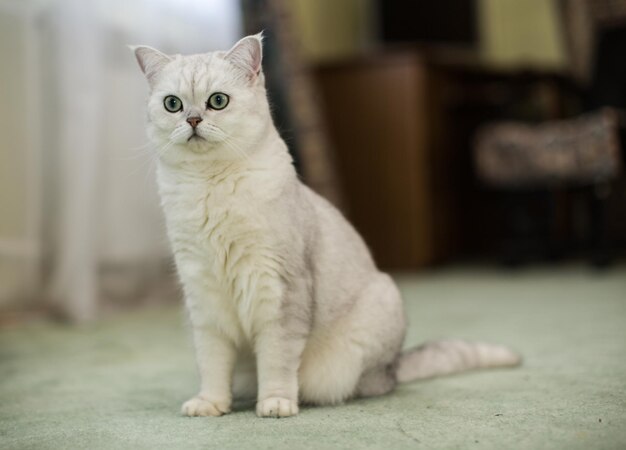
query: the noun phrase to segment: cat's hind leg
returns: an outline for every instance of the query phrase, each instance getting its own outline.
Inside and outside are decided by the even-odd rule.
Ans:
[[[356,396],[361,397],[370,397],[383,395],[392,391],[397,384],[396,369],[396,364],[391,363],[387,365],[371,369],[363,374],[360,379],[357,387]]]
[[[365,363],[365,369],[359,380],[356,390],[355,395],[361,397],[367,397],[383,395],[393,390],[397,383],[396,371],[398,357],[404,340],[406,325],[403,302],[395,284],[389,276],[381,273],[375,280],[372,287],[360,298],[361,309],[362,339],[366,342]]]
[[[392,390],[396,384],[394,367],[403,342],[406,327],[402,301],[396,286],[388,275],[380,273],[374,276],[367,286],[361,291],[353,307],[345,316],[338,319],[331,329],[312,335],[304,351],[299,372],[300,396],[304,402],[316,404],[335,404],[356,396],[366,396],[381,395]]]
[[[336,326],[333,330],[326,333],[311,336],[303,354],[298,376],[299,388],[299,395],[302,402],[317,405],[330,405],[340,403],[353,396],[357,384],[363,370],[361,349],[349,340],[341,326]]]

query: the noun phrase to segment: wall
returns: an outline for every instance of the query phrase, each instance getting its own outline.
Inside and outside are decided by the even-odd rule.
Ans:
[[[563,69],[567,64],[561,18],[556,0],[479,0],[479,16],[481,35],[481,49],[482,57],[487,64],[503,68],[528,67],[557,70]]]
[[[304,55],[310,62],[317,62],[347,57],[356,54],[372,40],[372,19],[371,2],[367,0],[293,0],[285,2],[294,15]]]
[[[36,115],[32,114],[32,102],[37,89],[29,90],[29,83],[36,77],[27,67],[32,67],[34,14],[36,6],[32,4],[26,5],[3,1],[0,5],[0,62],[0,99],[0,169],[0,307],[14,301],[18,294],[26,294],[37,282],[35,270],[37,266],[39,247],[35,224],[36,220],[38,173],[37,155],[35,149],[38,138],[38,121]]]

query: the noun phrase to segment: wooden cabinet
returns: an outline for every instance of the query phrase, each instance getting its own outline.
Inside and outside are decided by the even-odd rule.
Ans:
[[[321,67],[315,71],[321,105],[336,161],[346,203],[347,215],[371,248],[380,267],[395,269],[413,269],[444,259],[453,250],[455,239],[455,224],[452,212],[454,174],[448,172],[447,153],[441,143],[445,136],[439,119],[441,115],[440,84],[434,72],[414,53],[389,55]]]

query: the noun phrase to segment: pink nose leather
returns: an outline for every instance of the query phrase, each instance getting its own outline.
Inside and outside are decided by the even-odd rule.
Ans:
[[[188,119],[187,117],[187,122],[195,129],[197,126],[202,120],[202,118],[198,117],[189,117]]]

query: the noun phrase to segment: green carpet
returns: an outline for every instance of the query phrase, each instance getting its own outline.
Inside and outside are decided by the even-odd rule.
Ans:
[[[0,331],[0,448],[108,449],[179,448],[254,449],[401,449],[405,448],[446,449],[556,449],[626,449],[626,267],[620,266],[598,273],[581,265],[553,269],[536,268],[510,272],[495,269],[457,268],[397,277],[406,300],[411,322],[408,345],[435,337],[463,337],[505,343],[523,352],[525,363],[519,369],[476,372],[404,385],[387,397],[354,401],[338,407],[303,408],[299,416],[286,419],[257,419],[250,405],[239,405],[238,411],[221,418],[189,418],[178,415],[181,403],[195,393],[198,385],[190,342],[180,308],[143,311],[110,318],[94,326],[80,328],[41,323]]]

